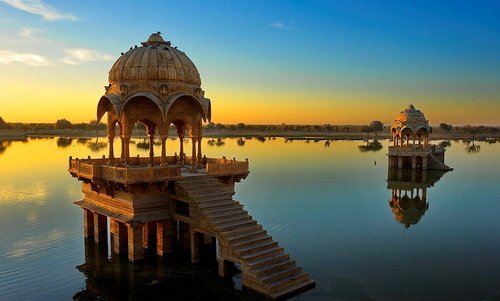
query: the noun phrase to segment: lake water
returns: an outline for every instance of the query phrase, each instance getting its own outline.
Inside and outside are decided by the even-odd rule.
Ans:
[[[317,282],[318,287],[294,298],[303,300],[500,300],[500,143],[476,142],[475,147],[460,141],[452,141],[446,154],[446,162],[456,170],[445,174],[426,191],[428,208],[425,203],[416,205],[399,215],[390,203],[392,192],[388,187],[387,149],[388,141],[366,147],[365,141],[332,141],[329,146],[323,141],[286,141],[282,137],[271,140],[247,139],[243,146],[237,140],[228,138],[217,143],[204,138],[203,151],[208,157],[249,158],[251,174],[237,185],[235,199],[241,202],[253,216]],[[204,266],[193,268],[185,257],[163,261],[153,256],[148,256],[143,264],[130,265],[124,258],[117,258],[83,239],[82,210],[72,202],[82,198],[81,184],[67,173],[68,157],[102,156],[107,153],[106,145],[90,140],[47,138],[22,141],[0,141],[0,300],[71,300],[75,295],[82,300],[97,296],[107,300],[157,299],[190,300],[253,300],[260,297],[250,292],[240,290],[241,283],[237,276],[232,281],[219,279],[209,267]],[[131,155],[147,156],[142,140],[136,139],[131,147]],[[168,140],[168,153],[178,150],[178,141]],[[427,174],[430,183],[433,174]]]

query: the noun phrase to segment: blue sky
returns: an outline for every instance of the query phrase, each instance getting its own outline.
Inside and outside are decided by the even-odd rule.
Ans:
[[[221,110],[220,121],[234,122],[228,115],[232,108],[248,108],[250,101],[267,110],[262,116],[237,116],[241,121],[256,123],[341,123],[351,119],[353,123],[379,119],[389,123],[397,112],[412,101],[439,122],[500,124],[500,83],[500,1],[492,1],[259,1],[94,1],[0,0],[0,79],[7,77],[12,81],[27,81],[36,86],[65,80],[77,90],[86,88],[89,106],[92,111],[107,80],[107,71],[122,51],[147,39],[150,33],[157,31],[188,54],[200,71],[204,88]],[[13,52],[40,56],[29,64],[35,58],[12,58]],[[16,91],[0,92],[1,105]],[[27,72],[33,74],[52,74],[43,79],[26,76]],[[370,116],[360,110],[375,112]],[[317,113],[308,106],[318,107]]]

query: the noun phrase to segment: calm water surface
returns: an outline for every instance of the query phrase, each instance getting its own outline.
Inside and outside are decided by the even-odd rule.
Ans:
[[[476,142],[474,148],[461,141],[452,142],[448,148],[446,162],[456,170],[445,174],[427,190],[428,208],[415,210],[406,217],[414,223],[408,227],[397,221],[389,203],[392,193],[389,189],[386,150],[388,141],[381,141],[382,148],[359,141],[334,141],[327,147],[324,141],[300,141],[286,142],[283,138],[261,141],[253,137],[240,146],[236,139],[224,139],[218,143],[205,138],[203,142],[204,153],[210,157],[224,156],[250,160],[251,172],[247,179],[236,185],[236,197],[246,208],[317,282],[316,288],[294,298],[297,300],[500,300],[500,143]],[[242,290],[239,277],[225,281],[216,277],[210,265],[193,268],[183,255],[163,262],[154,256],[149,256],[143,264],[132,265],[83,240],[82,211],[72,202],[81,199],[81,184],[67,173],[67,157],[101,156],[107,152],[107,144],[83,139],[64,139],[52,138],[21,141],[0,141],[0,300],[70,300],[75,296],[82,298],[99,296],[107,300],[164,299],[168,295],[175,300],[253,300],[260,297]],[[130,154],[145,156],[143,140],[135,139]],[[168,140],[168,151],[178,151],[178,141]]]

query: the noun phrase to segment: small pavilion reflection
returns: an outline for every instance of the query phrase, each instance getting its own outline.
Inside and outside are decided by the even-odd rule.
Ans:
[[[407,228],[418,223],[429,207],[429,203],[427,197],[427,189],[434,186],[446,172],[442,170],[416,170],[394,169],[388,169],[387,188],[391,190],[391,197],[389,201],[389,205],[396,220]]]

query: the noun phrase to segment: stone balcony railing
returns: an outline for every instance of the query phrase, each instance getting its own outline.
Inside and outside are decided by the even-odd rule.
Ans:
[[[146,158],[148,163],[136,162],[140,164],[130,164],[123,166],[119,166],[120,159],[73,159],[69,159],[69,172],[76,177],[92,180],[102,180],[125,184],[156,182],[174,180],[181,177],[181,166],[164,164],[160,165],[153,165],[149,164],[149,158]]]
[[[160,163],[161,157],[154,157],[152,163],[150,157],[134,157],[127,159],[127,164],[123,163],[120,158],[110,159],[105,158],[87,159],[69,158],[69,171],[73,176],[90,180],[102,180],[119,183],[126,184],[157,182],[176,180],[182,178],[183,167],[185,166],[187,171],[214,176],[245,175],[249,173],[249,164],[248,160],[244,161],[229,160],[225,159],[206,158],[204,169],[200,162],[195,170],[192,169],[192,161],[190,157],[186,157],[183,164],[179,161],[179,157],[169,156],[165,158],[164,163]]]
[[[236,161],[235,159],[229,160],[224,158],[220,159],[207,159],[206,166],[206,174],[214,176],[236,175],[249,174],[249,164],[248,160],[242,161]]]
[[[433,151],[431,146],[422,147],[415,146],[389,146],[389,155],[392,156],[413,156],[411,155],[420,156],[426,156]]]
[[[445,150],[440,146],[430,144],[426,146],[389,146],[389,155],[392,156],[426,156],[430,154],[434,154],[443,152]]]

